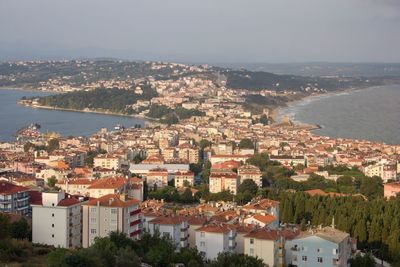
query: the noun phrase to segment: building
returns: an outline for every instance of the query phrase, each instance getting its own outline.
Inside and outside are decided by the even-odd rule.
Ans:
[[[349,234],[346,233],[331,227],[323,227],[325,228],[315,229],[303,232],[293,239],[289,240],[285,243],[285,249],[286,253],[285,258],[287,264],[291,264],[300,267],[314,266],[331,267],[345,267],[349,266],[348,260],[350,259],[351,251],[351,240]]]
[[[121,160],[119,157],[106,155],[99,155],[94,158],[94,165],[95,169],[97,167],[109,169],[117,170],[121,168]]]
[[[400,182],[395,182],[391,183],[388,183],[384,184],[384,197],[388,199],[388,198],[392,197],[396,197],[400,192]]]
[[[273,230],[266,228],[257,228],[254,229],[244,236],[244,254],[262,259],[264,263],[270,266],[282,267],[287,265],[285,261],[285,243],[287,240],[291,240],[297,236],[298,236],[299,232],[297,229],[287,229]]]
[[[271,154],[270,159],[272,161],[276,161],[281,163],[282,165],[287,166],[296,166],[300,164],[304,165],[305,167],[307,162],[305,157],[303,156],[285,156],[287,155],[273,156]]]
[[[172,243],[176,247],[176,251],[182,248],[188,247],[188,230],[189,228],[188,221],[183,218],[179,217],[167,216],[159,216],[149,221],[148,222],[148,226],[150,234],[153,235],[156,233],[160,233],[160,237],[164,237],[170,239]]]
[[[97,199],[93,199],[87,202],[83,205],[82,218],[82,222],[83,226],[82,231],[82,246],[86,248],[92,245],[95,237],[107,237],[111,231],[118,231],[124,233],[129,237],[133,239],[137,239],[141,232],[141,211],[139,207],[140,200],[134,199],[127,199],[125,195],[121,194],[108,194]]]
[[[188,186],[193,186],[194,184],[194,173],[190,171],[177,171],[175,174],[174,178],[175,186],[176,187],[178,188]]]
[[[275,228],[279,227],[279,222],[275,216],[269,214],[261,213],[257,213],[245,219],[244,220],[245,223],[255,225],[259,227],[264,227],[268,226],[271,228]]]
[[[262,174],[259,168],[255,166],[251,165],[244,165],[238,168],[238,174],[240,179],[240,183],[244,183],[242,182],[247,179],[253,180],[260,188],[262,185]]]
[[[209,189],[210,193],[218,193],[226,190],[231,192],[232,194],[236,195],[238,190],[239,182],[239,178],[237,174],[233,172],[213,172],[210,174],[209,181]]]
[[[191,216],[187,218],[189,226],[188,235],[188,243],[190,248],[195,248],[196,246],[196,230],[201,227],[205,225],[208,222],[207,217],[203,216]]]
[[[180,171],[189,171],[189,164],[135,164],[131,163],[130,166],[130,172],[133,174],[139,175],[143,177],[144,178],[146,178],[148,174],[151,170],[159,168],[166,169],[168,173],[169,177],[169,180],[173,179],[175,172]]]
[[[168,172],[166,169],[160,168],[157,168],[150,170],[147,175],[146,180],[149,188],[151,189],[158,188],[162,188],[168,185]]]
[[[29,188],[24,187],[16,185],[12,183],[5,181],[0,181],[0,212],[9,213],[14,213],[22,215],[29,215]]]
[[[122,177],[111,177],[109,178],[105,178],[93,181],[93,183],[89,186],[87,188],[88,193],[90,197],[94,198],[98,198],[109,194],[120,194],[125,193],[127,183],[127,179],[126,179]]]
[[[82,220],[82,209],[81,207],[84,202],[84,197],[73,197],[62,192],[42,192],[42,203],[32,205],[32,243],[50,245],[55,247],[68,248],[77,248],[82,246]]]
[[[211,225],[202,226],[196,230],[196,246],[199,252],[203,252],[206,258],[212,260],[216,258],[219,253],[227,252],[231,252],[235,251],[236,245],[236,229],[232,228],[225,224],[209,224]]]

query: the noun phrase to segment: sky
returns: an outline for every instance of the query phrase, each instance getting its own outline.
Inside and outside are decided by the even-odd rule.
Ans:
[[[0,0],[0,60],[80,58],[107,57],[141,60],[161,60],[183,62],[214,63],[218,62],[235,63],[332,62],[400,62],[400,0],[190,0],[18,0]]]

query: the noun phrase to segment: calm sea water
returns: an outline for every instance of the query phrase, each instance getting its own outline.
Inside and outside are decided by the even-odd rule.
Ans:
[[[393,85],[389,86],[373,87],[365,89],[335,94],[312,97],[294,104],[287,108],[281,109],[279,117],[286,115],[290,117],[293,121],[315,124],[319,124],[323,129],[313,131],[317,134],[333,137],[340,137],[378,141],[383,141],[389,144],[400,144],[400,85]]]
[[[144,121],[142,119],[136,118],[98,114],[40,109],[35,109],[18,105],[17,102],[24,96],[31,96],[46,95],[46,93],[15,90],[0,90],[0,141],[10,141],[14,140],[14,135],[16,131],[32,123],[37,123],[41,125],[41,132],[52,131],[57,132],[64,136],[73,135],[89,136],[104,127],[112,130],[117,124],[121,124],[125,126],[132,126],[136,124],[143,125]]]

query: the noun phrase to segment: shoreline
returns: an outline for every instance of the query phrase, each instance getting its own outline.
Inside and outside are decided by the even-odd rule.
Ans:
[[[27,107],[35,109],[36,108],[50,110],[54,110],[72,112],[86,113],[90,113],[102,115],[116,116],[123,117],[127,117],[139,119],[142,119],[144,124],[147,122],[153,122],[158,123],[156,122],[158,121],[153,118],[148,117],[138,114],[133,115],[117,113],[113,112],[107,111],[89,110],[91,109],[85,110],[63,108],[47,106],[30,104],[21,102],[22,101],[18,101],[18,104]]]

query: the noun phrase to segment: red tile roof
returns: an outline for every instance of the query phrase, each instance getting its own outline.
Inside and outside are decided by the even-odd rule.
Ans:
[[[90,200],[86,203],[83,205],[88,206],[95,206],[99,203],[100,206],[105,207],[126,207],[140,203],[140,201],[136,199],[130,199],[126,201],[122,201],[119,194],[109,194],[102,197],[95,199]]]
[[[28,188],[21,186],[16,185],[9,182],[4,181],[0,181],[0,194],[4,195],[8,195],[15,194],[19,192],[22,192],[29,191],[29,188]]]

